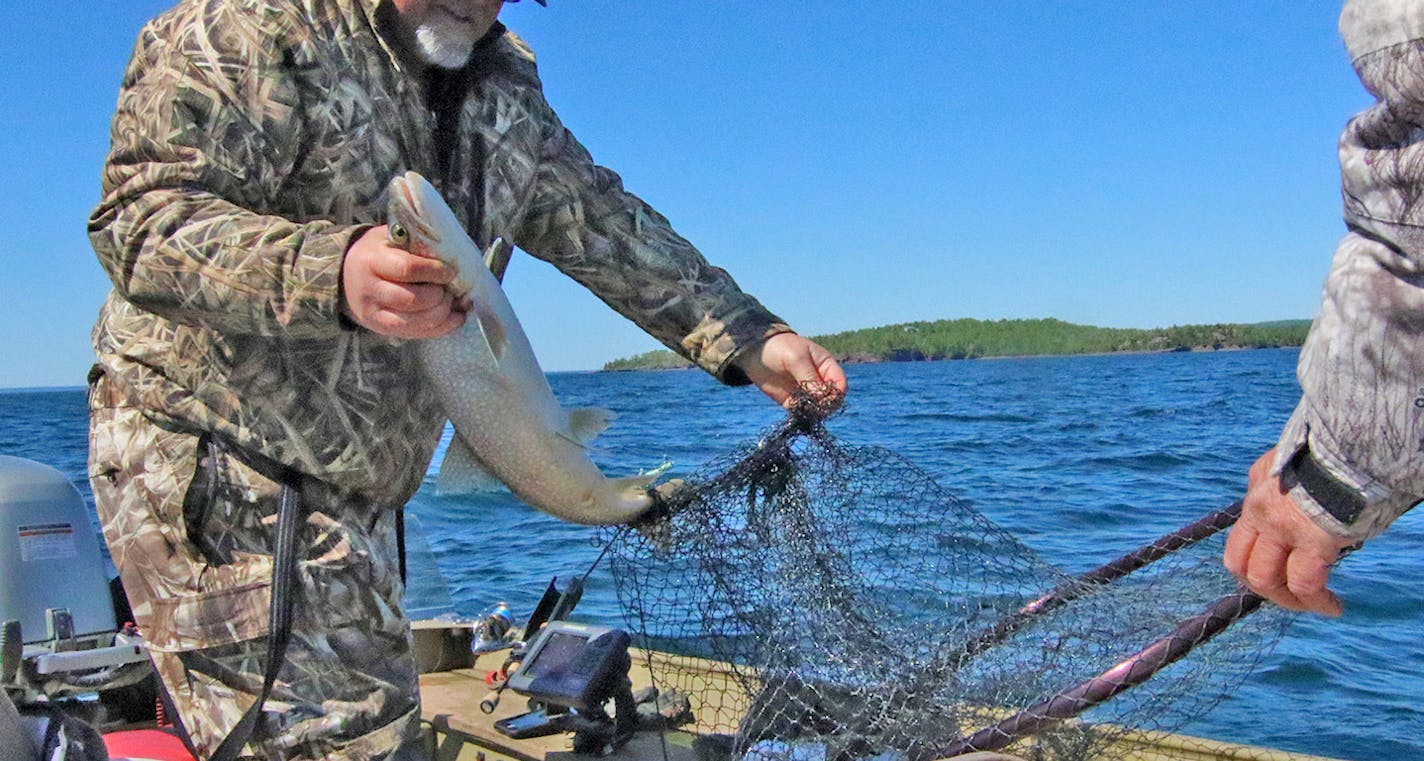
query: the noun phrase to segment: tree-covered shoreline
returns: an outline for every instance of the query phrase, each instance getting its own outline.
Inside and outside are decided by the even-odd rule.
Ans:
[[[1051,318],[1039,319],[983,320],[960,319],[905,323],[812,337],[845,363],[945,360],[1024,356],[1039,356],[1292,347],[1302,345],[1310,324],[1309,320],[1289,320],[1248,324],[1229,323],[1175,326],[1149,329],[1111,328],[1075,324]],[[605,363],[603,370],[677,369],[690,366],[688,362],[669,350],[658,350]]]

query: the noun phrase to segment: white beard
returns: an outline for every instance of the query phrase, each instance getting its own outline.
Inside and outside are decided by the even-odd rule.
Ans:
[[[462,67],[468,62],[476,41],[463,25],[438,21],[430,21],[418,25],[415,31],[418,53],[426,63],[443,69],[457,69]]]

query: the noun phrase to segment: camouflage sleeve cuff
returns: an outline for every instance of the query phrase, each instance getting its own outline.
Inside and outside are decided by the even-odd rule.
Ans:
[[[341,226],[317,233],[306,240],[299,255],[315,263],[316,274],[302,284],[306,287],[303,292],[291,294],[299,306],[303,300],[315,310],[318,323],[328,325],[335,324],[345,329],[348,325],[345,315],[345,300],[342,275],[345,255],[350,246],[368,227],[353,228]],[[335,261],[335,267],[322,263]]]
[[[1342,459],[1318,426],[1314,427],[1306,420],[1303,401],[1285,427],[1278,445],[1271,473],[1279,477],[1295,504],[1320,527],[1335,536],[1356,541],[1369,539],[1381,533],[1396,519],[1419,501],[1416,497],[1401,494]]]
[[[360,325],[356,323],[350,311],[344,288],[345,279],[344,278],[345,258],[350,249],[364,234],[375,227],[374,225],[358,225],[350,229],[345,236],[341,254],[341,263],[337,273],[337,302],[336,309],[341,328],[349,330],[358,330],[362,329]]]
[[[735,329],[723,330],[698,356],[698,364],[724,384],[731,386],[751,385],[751,381],[736,362],[749,351],[775,335],[795,332],[787,325],[776,320],[769,324],[759,321],[749,321]],[[692,339],[699,334],[695,332],[688,340]]]

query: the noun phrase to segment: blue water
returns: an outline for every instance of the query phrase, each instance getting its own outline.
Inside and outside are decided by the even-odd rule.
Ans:
[[[1293,350],[1020,359],[855,366],[849,369],[853,396],[830,428],[846,442],[879,445],[897,451],[1061,568],[1074,572],[1091,568],[1239,497],[1248,465],[1272,442],[1296,399]],[[1403,517],[1390,532],[1344,562],[1332,578],[1348,609],[1342,620],[1300,617],[1257,673],[1229,700],[1184,730],[1192,734],[1359,761],[1424,759],[1424,511]],[[412,502],[413,523],[421,527],[458,612],[469,615],[500,599],[526,615],[551,578],[583,574],[599,555],[598,532],[547,518],[501,494],[459,499],[435,497],[427,487]],[[780,420],[777,410],[749,389],[724,389],[697,371],[555,374],[550,381],[565,404],[607,406],[620,416],[598,442],[596,458],[610,472],[623,473],[670,460],[685,474]],[[70,475],[84,494],[85,414],[81,390],[0,392],[0,452],[43,460]],[[610,578],[601,565],[591,574],[578,617],[604,623],[622,623]],[[433,600],[436,585],[420,582],[416,594]]]

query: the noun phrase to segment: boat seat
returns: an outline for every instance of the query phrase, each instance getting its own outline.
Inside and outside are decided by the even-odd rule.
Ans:
[[[0,748],[5,748],[8,754],[14,754],[15,761],[41,761],[41,752],[36,743],[32,726],[23,721],[5,689],[0,689]]]
[[[125,761],[131,759],[146,761],[194,761],[194,756],[190,753],[176,733],[165,729],[141,729],[108,733],[103,736],[111,761]]]

